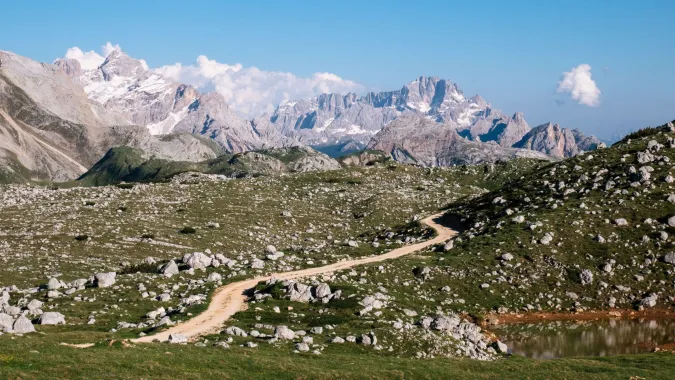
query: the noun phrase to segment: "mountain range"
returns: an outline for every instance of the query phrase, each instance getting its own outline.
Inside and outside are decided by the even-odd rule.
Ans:
[[[76,178],[94,164],[110,147],[124,145],[141,149],[149,156],[173,160],[200,161],[218,156],[222,149],[207,138],[187,134],[181,135],[153,136],[146,128],[130,124],[125,115],[109,110],[88,98],[80,86],[63,73],[59,66],[37,62],[8,52],[0,51],[0,178],[5,181],[28,180],[46,180],[63,181]]]
[[[440,166],[487,161],[517,157],[562,158],[597,148],[602,143],[596,138],[549,123],[531,129],[520,112],[508,118],[479,96],[466,97],[456,83],[433,77],[420,77],[398,90],[364,94],[323,94],[311,99],[301,99],[280,105],[274,112],[249,120],[239,117],[218,92],[202,93],[192,86],[176,82],[115,48],[96,69],[86,70],[75,59],[59,59],[52,64],[42,63],[5,51],[0,52],[0,150],[0,164],[3,176],[37,180],[65,180],[77,178],[113,147],[123,145],[142,150],[147,158],[196,162],[212,159],[224,153],[237,153],[264,149],[308,146],[332,156],[339,156],[366,148],[382,150],[396,160],[432,166]]]

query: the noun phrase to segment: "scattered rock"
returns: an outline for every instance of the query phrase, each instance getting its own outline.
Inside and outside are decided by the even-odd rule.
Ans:
[[[95,275],[95,284],[100,288],[104,288],[109,287],[115,284],[116,280],[116,273],[114,272],[110,272],[108,273],[99,273]]]

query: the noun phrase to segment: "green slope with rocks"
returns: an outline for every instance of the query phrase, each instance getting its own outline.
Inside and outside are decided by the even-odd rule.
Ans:
[[[272,175],[284,173],[335,170],[340,168],[339,164],[334,160],[323,154],[306,147],[299,147],[268,149],[234,154],[226,154],[212,159],[198,162],[174,161],[149,157],[143,150],[126,147],[117,147],[109,150],[104,157],[78,179],[79,185],[90,185],[99,186],[115,184],[122,182],[141,182],[166,181],[177,175],[184,173],[190,173],[225,176],[231,178],[252,177],[264,175]]]
[[[553,163],[531,160],[446,168],[420,168],[383,161],[369,165],[367,156],[340,170],[305,172],[288,169],[301,160],[292,152],[274,152],[274,160],[287,169],[282,176],[252,176],[217,182],[204,176],[161,172],[167,167],[124,150],[120,158],[110,157],[95,170],[115,178],[157,171],[154,178],[174,180],[142,183],[129,187],[108,186],[53,189],[22,185],[2,186],[0,193],[0,306],[7,317],[0,316],[0,378],[80,377],[70,368],[79,361],[89,377],[104,377],[114,369],[122,377],[162,377],[171,372],[186,377],[215,377],[226,373],[232,377],[413,378],[492,378],[507,373],[514,378],[614,378],[621,377],[670,378],[675,364],[673,354],[665,353],[540,361],[504,355],[476,323],[490,313],[522,313],[528,310],[564,312],[594,309],[670,308],[673,303],[672,225],[668,222],[675,213],[671,160],[675,159],[674,134],[668,126],[638,133],[612,147]],[[250,294],[248,309],[235,315],[221,331],[186,344],[130,345],[122,340],[156,332],[203,311],[213,291],[221,285],[256,276],[318,266],[381,253],[428,238],[433,233],[416,221],[444,209],[447,223],[462,222],[465,229],[455,241],[406,256],[291,282],[263,281]],[[192,173],[231,173],[253,167],[260,172],[270,169],[266,152],[253,155],[226,156],[205,162]],[[97,343],[93,348],[83,350],[59,345],[63,343]]]
[[[673,252],[675,225],[675,188],[672,163],[675,158],[675,135],[669,125],[634,133],[612,147],[585,154],[540,168],[507,186],[467,202],[453,205],[447,212],[460,217],[470,227],[455,241],[454,248],[443,256],[453,265],[442,282],[453,282],[453,291],[464,294],[472,312],[520,312],[528,310],[563,311],[616,308],[671,307],[675,299],[675,256]]]

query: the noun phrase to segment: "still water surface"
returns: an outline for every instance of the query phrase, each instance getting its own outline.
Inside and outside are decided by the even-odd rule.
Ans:
[[[652,351],[656,345],[675,343],[675,319],[647,319],[634,319],[582,321],[549,321],[533,323],[518,323],[496,326],[489,329],[497,335],[501,341],[507,344],[510,352],[516,354],[539,359],[547,359],[578,356],[603,356],[642,353]]]

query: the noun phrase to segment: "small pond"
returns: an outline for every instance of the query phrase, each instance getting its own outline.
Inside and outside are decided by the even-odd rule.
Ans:
[[[675,319],[615,319],[584,321],[548,321],[532,323],[517,323],[494,326],[487,329],[499,337],[501,341],[507,344],[510,353],[538,359],[547,359],[580,356],[604,356],[643,353],[652,351],[655,346],[675,343]]]

